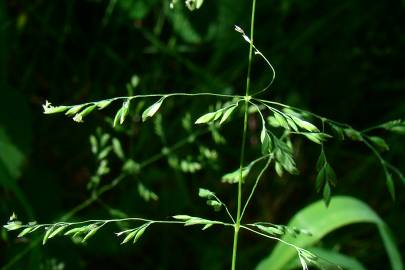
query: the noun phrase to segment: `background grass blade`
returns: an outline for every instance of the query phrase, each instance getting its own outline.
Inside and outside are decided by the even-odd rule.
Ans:
[[[307,249],[311,252],[333,264],[323,265],[322,266],[326,270],[334,270],[339,268],[335,265],[338,265],[346,270],[367,270],[359,261],[354,258],[340,253],[335,251],[317,247],[312,247]],[[301,264],[297,258],[287,264],[286,269],[297,269],[301,267]]]
[[[391,235],[388,228],[378,215],[367,205],[363,202],[351,197],[339,196],[333,198],[329,207],[330,208],[326,208],[323,202],[319,201],[308,206],[296,214],[289,223],[289,226],[294,226],[300,228],[306,229],[312,232],[313,236],[300,235],[296,238],[286,235],[283,239],[291,243],[303,248],[309,247],[321,239],[326,235],[331,232],[346,225],[357,223],[372,223],[376,224],[381,236],[390,260],[392,269],[397,270],[402,270],[403,266],[401,256]],[[281,243],[278,243],[272,253],[257,266],[256,270],[269,270],[286,269],[287,264],[292,260],[296,258],[296,250]]]

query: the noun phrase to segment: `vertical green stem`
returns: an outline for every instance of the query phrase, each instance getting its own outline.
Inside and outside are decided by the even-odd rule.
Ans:
[[[236,221],[234,225],[233,251],[232,256],[232,264],[231,269],[234,270],[236,269],[236,264],[238,241],[238,235],[240,227],[241,221],[242,197],[242,185],[243,179],[242,171],[244,163],[244,159],[246,143],[247,128],[248,114],[248,103],[250,99],[249,95],[250,89],[250,79],[252,62],[253,50],[254,24],[255,12],[256,4],[256,0],[253,0],[252,3],[251,22],[250,29],[250,43],[248,65],[248,69],[246,83],[245,101],[244,112],[244,120],[242,141],[241,145],[240,166],[240,176],[238,184],[237,209],[237,214]]]

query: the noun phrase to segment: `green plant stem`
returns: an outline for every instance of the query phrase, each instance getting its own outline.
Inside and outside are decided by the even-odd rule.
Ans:
[[[247,200],[243,208],[241,215],[241,219],[242,219],[245,212],[249,203],[252,198],[260,180],[265,172],[269,166],[271,162],[273,157],[271,156],[269,156],[268,160],[264,167],[263,168],[260,172],[251,191]]]
[[[111,102],[119,100],[130,100],[140,98],[145,98],[162,97],[167,98],[177,96],[189,96],[193,97],[198,96],[211,96],[225,98],[229,98],[233,99],[236,98],[243,99],[244,97],[245,96],[231,95],[221,94],[206,92],[202,92],[204,93],[179,93],[165,94],[161,93],[153,94],[145,94],[130,96],[122,96],[96,101],[88,102],[80,104],[72,105],[65,105],[68,107],[72,107],[78,105],[83,105],[83,106],[96,104],[97,102],[104,101],[111,101]]]
[[[250,88],[250,78],[252,66],[253,47],[254,29],[255,10],[256,6],[256,0],[253,0],[252,3],[251,20],[250,31],[250,45],[249,52],[248,67],[246,83],[245,101],[244,120],[242,141],[241,145],[240,168],[240,176],[238,184],[237,207],[237,211],[236,222],[234,225],[233,250],[232,255],[232,262],[231,269],[236,270],[237,249],[238,245],[238,238],[241,221],[242,199],[242,189],[243,175],[242,171],[243,169],[245,150],[246,144],[247,126],[248,118],[248,106],[250,98],[249,96]]]

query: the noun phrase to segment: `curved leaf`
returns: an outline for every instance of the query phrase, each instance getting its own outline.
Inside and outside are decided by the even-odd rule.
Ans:
[[[319,257],[328,261],[326,269],[330,270],[333,269],[337,269],[337,267],[329,264],[339,265],[345,270],[366,270],[366,268],[358,261],[354,258],[348,256],[334,251],[316,247],[306,249],[309,251]],[[301,267],[301,262],[297,259],[292,261],[286,267],[286,269],[297,269]]]
[[[403,266],[400,253],[397,248],[394,240],[390,233],[389,229],[379,216],[367,205],[361,201],[351,197],[342,196],[338,196],[333,198],[328,208],[320,201],[314,203],[303,209],[295,215],[287,226],[292,226],[305,229],[311,232],[313,236],[300,235],[296,238],[286,235],[283,240],[303,248],[309,247],[317,242],[330,232],[347,225],[358,223],[374,223],[378,229],[389,257],[392,269],[397,270],[402,270]],[[260,262],[256,269],[259,270],[270,270],[286,269],[286,265],[296,257],[296,250],[281,243],[278,243],[272,253],[266,258]]]

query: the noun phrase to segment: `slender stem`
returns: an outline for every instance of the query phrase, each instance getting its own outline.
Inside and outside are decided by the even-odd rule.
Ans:
[[[234,225],[233,249],[232,256],[232,262],[231,269],[234,270],[236,269],[236,264],[238,241],[238,235],[240,227],[241,220],[242,200],[242,190],[243,174],[242,172],[243,168],[245,151],[246,143],[247,125],[248,117],[248,110],[250,86],[250,80],[252,61],[253,50],[254,28],[255,11],[256,5],[256,0],[253,0],[252,3],[251,20],[250,31],[250,43],[248,65],[248,69],[246,83],[245,101],[244,120],[243,133],[241,146],[240,167],[240,176],[238,184],[237,207],[236,223]]]
[[[214,194],[215,195],[213,195],[216,200],[221,203],[221,204],[224,208],[227,214],[233,223],[234,225],[235,221],[230,212],[226,204],[224,203]]]
[[[258,101],[265,105],[267,104],[271,104],[276,105],[281,107],[298,111],[303,112],[321,120],[326,120],[329,122],[339,126],[350,128],[352,128],[350,125],[336,121],[333,120],[319,115],[309,111],[296,107],[292,106],[277,102],[265,100],[263,99],[252,98],[252,100]],[[270,107],[273,109],[276,109],[274,108]]]
[[[267,238],[278,241],[295,249],[298,251],[301,250],[305,250],[295,245],[285,241],[280,238],[268,235],[255,230],[248,227],[244,225],[241,225],[240,228],[247,230],[264,237]]]
[[[106,99],[79,104],[82,105],[89,105],[94,104],[100,101],[111,101],[132,99],[141,98],[145,98],[162,97],[167,98],[177,96],[188,96],[192,97],[199,96],[211,96],[225,98],[232,98],[230,99],[239,98],[241,99],[245,97],[244,96],[232,95],[221,94],[206,92],[202,92],[204,93],[178,93],[166,94],[162,93],[152,94],[145,94],[130,96],[122,96]],[[68,107],[72,107],[76,105],[67,105]]]
[[[96,219],[88,220],[77,222],[60,222],[47,224],[29,225],[22,225],[21,228],[31,227],[33,226],[46,227],[65,226],[63,225],[69,226],[73,226],[82,225],[90,223],[104,223],[100,226],[103,226],[109,223],[115,223],[127,221],[135,221],[147,223],[152,224],[185,224],[186,222],[187,221],[171,220],[155,220],[142,218],[138,218],[132,217],[134,218],[109,219],[104,220],[100,219]],[[232,226],[233,225],[225,222],[216,221],[212,221],[212,224],[228,226]]]
[[[241,215],[241,220],[246,210],[249,203],[252,198],[260,180],[265,172],[269,166],[272,160],[273,156],[269,156],[268,160],[264,167],[263,168],[260,172],[251,191],[247,200],[243,208]]]

